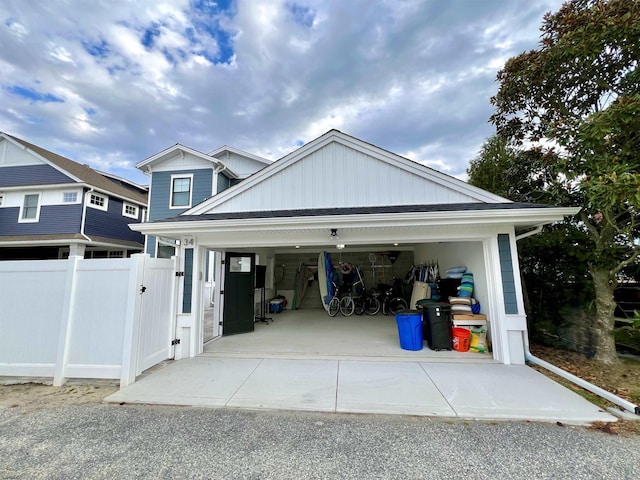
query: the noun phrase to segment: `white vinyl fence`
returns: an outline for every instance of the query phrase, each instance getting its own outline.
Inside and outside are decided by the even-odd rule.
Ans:
[[[54,385],[62,385],[66,378],[95,378],[120,379],[120,386],[130,385],[141,371],[172,356],[171,340],[174,333],[175,259],[152,259],[148,255],[140,254],[127,259],[85,259],[75,256],[65,260],[21,261],[0,262],[0,376],[52,377]]]

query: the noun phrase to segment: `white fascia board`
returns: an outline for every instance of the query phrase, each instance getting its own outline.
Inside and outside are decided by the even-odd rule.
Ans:
[[[78,244],[93,245],[95,243],[85,239],[71,238],[59,238],[61,239],[49,240],[18,240],[4,241],[0,240],[0,244],[4,247],[9,246],[31,246],[33,245],[38,246],[43,245],[60,246],[62,247],[67,246],[71,243]]]
[[[181,151],[185,153],[188,153],[217,165],[220,163],[218,159],[212,157],[204,153],[180,144],[176,144],[136,164],[135,167],[144,171],[143,168],[151,164],[164,161],[164,159],[171,156],[174,152]]]
[[[262,157],[241,150],[227,145],[225,145],[208,153],[209,156],[215,157],[221,153],[227,151],[235,154],[249,159],[254,160],[265,165],[271,165],[272,161]]]
[[[488,203],[513,203],[512,201],[471,185],[461,180],[410,159],[404,157],[345,134],[336,130],[329,138],[337,137],[341,139],[343,144],[351,146],[357,150],[366,152],[366,154],[380,160],[386,161],[397,167],[421,177],[428,179],[436,178],[441,184],[466,194],[480,201]]]
[[[74,189],[82,189],[86,188],[90,191],[98,193],[127,202],[128,203],[138,205],[146,208],[147,203],[138,201],[130,198],[119,195],[107,190],[98,188],[90,184],[83,182],[71,183],[49,184],[42,185],[38,184],[34,184],[6,187],[2,187],[2,192],[8,192],[42,190],[42,191]]]
[[[17,186],[0,187],[3,192],[15,191],[30,190],[30,191],[35,189],[40,190],[59,190],[75,188],[81,188],[87,184],[81,183],[62,183],[58,184],[47,184],[43,185],[39,184],[25,184]]]
[[[270,230],[275,228],[281,230],[291,230],[333,228],[370,228],[414,226],[473,225],[511,225],[524,224],[534,226],[548,224],[560,221],[566,216],[575,215],[580,209],[573,207],[561,207],[552,209],[546,208],[537,209],[533,208],[523,209],[482,211],[470,210],[451,212],[417,212],[352,215],[336,215],[305,217],[281,217],[219,220],[206,220],[186,222],[161,222],[130,224],[130,229],[149,235],[160,235],[169,236],[173,233],[184,235],[210,231],[214,229],[218,232],[233,231],[251,231],[256,233],[262,230]]]
[[[75,184],[75,186],[88,188],[88,192],[95,192],[109,197],[118,199],[130,204],[131,204],[146,208],[148,203],[138,201],[124,196],[119,195],[107,190],[96,187],[90,184],[84,183]]]
[[[217,173],[224,173],[231,178],[236,179],[240,179],[241,177],[235,172],[229,168],[227,167],[229,166],[224,165],[224,168],[218,171]]]

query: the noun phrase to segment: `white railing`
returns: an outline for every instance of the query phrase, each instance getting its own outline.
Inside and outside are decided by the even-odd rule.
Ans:
[[[145,270],[151,265],[173,271],[174,260],[150,259],[147,255],[139,254],[127,259],[85,259],[75,256],[65,260],[21,261],[0,262],[0,376],[48,377],[53,379],[54,385],[62,385],[67,378],[94,378],[119,379],[122,386],[132,383],[139,371],[140,355],[150,326],[144,324],[143,317],[144,294],[141,293]],[[169,298],[173,296],[173,282],[162,282],[167,291],[162,294]],[[165,326],[174,313],[168,310],[162,313],[161,321]],[[170,352],[171,333],[164,327],[166,334],[167,356]]]

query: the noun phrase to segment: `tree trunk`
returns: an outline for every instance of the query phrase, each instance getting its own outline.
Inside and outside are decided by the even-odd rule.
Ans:
[[[614,313],[616,305],[612,288],[609,282],[610,278],[609,272],[605,269],[592,266],[590,270],[594,282],[595,292],[595,296],[596,316],[594,324],[594,336],[596,352],[595,359],[600,362],[606,364],[611,364],[619,362],[617,354],[613,332],[615,320]]]

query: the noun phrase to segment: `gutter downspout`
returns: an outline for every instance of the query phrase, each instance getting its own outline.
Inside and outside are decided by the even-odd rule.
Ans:
[[[625,410],[634,414],[640,416],[640,407],[583,379],[563,370],[558,367],[535,356],[530,352],[529,345],[528,330],[524,335],[524,346],[525,360],[529,362],[544,368],[569,381],[619,406]],[[533,230],[524,233],[516,237],[516,241],[538,233],[543,229],[542,224]]]
[[[625,410],[640,416],[640,407],[620,397],[578,377],[555,366],[533,355],[529,349],[528,331],[524,338],[525,360],[540,366],[605,399],[621,407]]]
[[[87,198],[88,194],[90,194],[93,190],[94,192],[94,188],[90,188],[88,191],[84,192],[83,197],[83,208],[81,222],[80,234],[86,239],[90,242],[93,240],[84,233],[85,227],[86,218]]]
[[[214,195],[218,193],[218,178],[219,174],[226,170],[227,170],[227,166],[221,162],[218,162],[218,164],[214,169],[215,177],[214,175],[214,180],[217,184],[213,186],[212,190]],[[229,153],[227,151],[227,157],[229,157]]]

